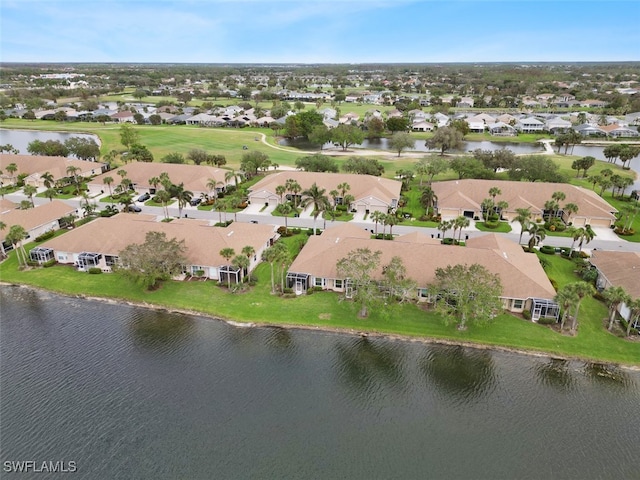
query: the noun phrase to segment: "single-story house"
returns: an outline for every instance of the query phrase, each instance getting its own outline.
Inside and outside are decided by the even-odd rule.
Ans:
[[[183,184],[185,189],[191,191],[196,197],[203,193],[209,194],[210,190],[207,186],[211,177],[220,185],[215,190],[222,191],[227,184],[225,178],[226,170],[206,165],[171,164],[152,162],[132,162],[120,168],[126,171],[126,178],[130,179],[135,190],[138,194],[145,193],[155,194],[156,188],[148,181],[154,177],[159,177],[161,173],[166,172],[171,182],[177,185]],[[121,180],[120,176],[113,170],[97,176],[88,183],[88,187],[92,195],[97,195],[108,192],[108,188],[103,179],[110,176],[114,181],[112,188]]]
[[[102,173],[106,167],[106,164],[63,157],[41,156],[4,154],[0,154],[0,169],[2,172],[0,179],[4,185],[14,185],[19,174],[27,174],[24,183],[38,187],[43,186],[42,175],[47,172],[51,173],[55,181],[68,177],[67,170],[70,166],[78,169],[77,174],[83,177],[88,177]],[[13,163],[18,168],[14,174],[7,171],[7,166]]]
[[[437,197],[436,207],[439,214],[446,218],[454,218],[460,216],[483,218],[482,203],[484,199],[490,198],[489,189],[496,187],[502,192],[494,198],[496,202],[503,201],[508,202],[508,208],[501,212],[503,218],[510,221],[517,215],[516,208],[530,208],[534,218],[541,218],[545,215],[544,204],[551,199],[554,192],[561,191],[567,196],[560,204],[560,209],[557,213],[566,223],[570,222],[577,227],[588,225],[595,227],[609,227],[615,223],[617,210],[594,192],[588,189],[564,183],[549,183],[470,179],[433,182],[432,187]],[[579,211],[568,216],[561,208],[568,203],[577,204]]]
[[[525,253],[518,244],[496,234],[489,234],[468,240],[465,247],[455,247],[441,244],[438,240],[418,232],[396,237],[393,241],[371,239],[368,231],[349,224],[326,229],[320,236],[312,236],[289,268],[287,276],[287,286],[302,294],[311,287],[320,287],[326,290],[349,293],[349,281],[338,274],[337,262],[359,247],[381,252],[380,268],[373,274],[374,278],[381,278],[383,266],[396,256],[401,258],[406,269],[406,276],[417,283],[416,298],[421,301],[433,302],[436,292],[430,292],[430,286],[435,280],[436,268],[445,268],[449,265],[478,263],[500,277],[503,288],[501,299],[505,309],[511,312],[531,311],[533,320],[549,316],[557,318],[559,308],[553,301],[556,292],[535,255]]]
[[[202,272],[201,276],[214,280],[227,279],[223,275],[237,273],[236,280],[242,279],[238,270],[229,269],[229,262],[220,255],[220,251],[225,248],[233,248],[237,256],[245,246],[252,246],[255,253],[250,259],[249,271],[253,270],[260,261],[262,252],[278,238],[274,226],[235,222],[226,227],[213,227],[207,221],[191,219],[175,219],[170,223],[156,221],[156,216],[121,213],[109,218],[100,218],[41,244],[40,247],[53,251],[53,256],[59,263],[76,265],[81,270],[97,267],[108,273],[118,260],[119,253],[129,245],[143,243],[148,232],[155,231],[165,233],[168,239],[174,238],[185,241],[186,248],[185,255],[188,261],[183,272],[194,275],[198,272]]]
[[[2,212],[0,212],[0,221],[6,225],[6,228],[0,232],[1,248],[3,252],[9,251],[14,247],[4,240],[9,232],[11,226],[15,225],[19,225],[23,227],[27,233],[27,238],[30,242],[37,237],[49,231],[54,231],[66,226],[62,220],[66,216],[79,214],[79,210],[60,200],[54,200],[36,207],[24,210],[14,208],[6,210],[7,203],[3,202]]]
[[[512,126],[503,122],[499,121],[489,125],[488,128],[489,133],[493,136],[517,136],[517,130]]]
[[[327,197],[332,190],[340,191],[338,184],[347,183],[350,188],[347,193],[353,196],[354,200],[350,206],[350,210],[362,213],[371,213],[375,211],[386,213],[396,208],[400,197],[401,182],[395,180],[367,175],[335,173],[324,173],[293,171],[287,171],[270,174],[252,186],[249,192],[249,202],[253,204],[277,205],[283,201],[276,193],[276,188],[280,185],[284,186],[287,180],[291,179],[296,181],[301,187],[301,191],[308,190],[315,182],[319,188],[323,188]],[[342,197],[337,197],[336,204],[342,204]]]
[[[422,120],[418,120],[413,123],[411,127],[413,131],[420,131],[424,132],[428,131],[430,132],[434,130],[434,126],[432,123]]]
[[[598,276],[596,282],[597,289],[600,291],[610,287],[622,287],[632,299],[640,298],[640,252],[626,252],[594,250],[588,261],[598,270]],[[618,308],[618,311],[625,320],[629,320],[631,312],[626,304],[622,303]],[[640,320],[633,326],[636,328],[640,327]]]
[[[600,130],[604,131],[607,136],[614,137],[636,137],[640,136],[640,133],[635,129],[630,127],[624,126],[617,124],[611,124],[604,126],[599,126]]]

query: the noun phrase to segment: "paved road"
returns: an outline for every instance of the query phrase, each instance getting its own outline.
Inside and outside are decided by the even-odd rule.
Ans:
[[[240,212],[236,214],[212,211],[199,210],[195,207],[188,206],[182,210],[182,215],[189,218],[204,219],[218,222],[220,218],[230,220],[242,222],[253,222],[284,226],[284,218],[262,213],[246,213]],[[629,242],[619,239],[615,239],[611,232],[602,232],[601,239],[596,238],[582,249],[587,251],[594,249],[614,251],[640,251],[640,243]],[[398,235],[418,231],[437,238],[442,233],[435,228],[397,225],[393,227],[393,234]],[[304,215],[300,218],[289,218],[288,223],[289,228],[297,227],[310,228],[314,226],[313,218]],[[548,236],[542,244],[560,247],[570,247],[573,239],[565,237],[554,237]],[[142,209],[142,213],[164,216],[163,208],[147,206],[137,203]],[[465,229],[462,234],[462,238],[472,238],[486,234],[476,229]],[[375,227],[373,222],[353,220],[351,223],[362,228],[373,231]],[[325,221],[319,217],[315,224],[317,228],[327,228],[340,222]],[[4,196],[9,200],[18,203],[27,198],[20,193],[15,193]],[[514,242],[519,242],[519,232],[503,234]],[[75,199],[63,200],[76,208],[80,208],[80,199]],[[48,199],[35,197],[33,202],[37,205],[48,203]],[[178,206],[169,208],[170,215],[178,217]],[[529,237],[526,231],[523,237],[523,242],[527,242]],[[378,231],[381,232],[381,226],[378,224]],[[99,207],[107,205],[100,202]]]

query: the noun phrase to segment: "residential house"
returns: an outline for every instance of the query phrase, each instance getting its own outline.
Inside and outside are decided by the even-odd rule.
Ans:
[[[274,173],[266,176],[250,188],[249,195],[249,202],[253,204],[278,205],[282,200],[276,193],[276,188],[281,185],[285,185],[287,180],[291,179],[297,182],[303,190],[309,189],[315,182],[319,188],[325,189],[328,198],[331,190],[339,190],[338,185],[346,182],[350,187],[348,194],[352,195],[354,199],[350,206],[350,210],[364,214],[379,211],[385,213],[396,208],[400,197],[401,182],[395,180],[366,175],[335,173],[324,173],[292,171]],[[336,201],[340,205],[343,199],[339,197]]]
[[[511,312],[521,313],[526,310],[531,311],[533,320],[548,316],[557,318],[558,308],[553,299],[556,293],[536,256],[524,252],[520,246],[500,235],[491,234],[467,240],[465,248],[445,245],[438,240],[417,232],[395,237],[393,241],[371,239],[369,232],[349,224],[326,229],[321,235],[310,238],[288,270],[286,285],[300,294],[313,287],[349,294],[352,287],[347,279],[338,274],[337,263],[352,251],[363,248],[381,252],[380,266],[373,275],[373,279],[381,279],[384,266],[394,257],[401,258],[406,269],[406,277],[417,283],[416,298],[421,301],[432,302],[437,294],[429,288],[435,281],[436,268],[445,268],[449,265],[478,263],[500,277],[503,288],[501,297],[504,308]]]
[[[599,129],[603,131],[608,136],[616,138],[625,137],[636,137],[640,136],[639,132],[635,129],[630,127],[622,126],[618,124],[612,124],[604,126],[599,126]]]
[[[0,176],[0,180],[4,184],[15,184],[18,175],[23,174],[27,175],[24,179],[25,184],[41,187],[43,187],[42,174],[49,172],[55,181],[61,180],[68,177],[67,170],[70,167],[78,168],[77,174],[83,177],[88,177],[99,174],[106,169],[106,164],[63,157],[59,157],[26,155],[0,154],[0,170],[3,172]],[[7,171],[7,166],[13,163],[17,166],[17,170],[13,175]]]
[[[626,252],[593,250],[589,262],[598,270],[598,277],[596,281],[597,290],[601,291],[611,287],[622,287],[632,299],[636,299],[640,298],[640,252]],[[625,320],[629,320],[631,311],[624,302],[618,307],[618,311]],[[640,321],[637,321],[634,327],[639,329],[640,325]]]
[[[543,122],[534,117],[526,117],[518,120],[515,126],[517,130],[523,133],[535,133],[544,131],[545,126]]]
[[[184,240],[187,263],[184,267],[184,273],[201,276],[214,280],[226,279],[227,274],[232,275],[234,282],[242,280],[241,271],[230,266],[228,261],[219,254],[223,248],[233,248],[237,256],[241,253],[244,246],[250,246],[256,251],[250,259],[249,271],[253,270],[260,261],[262,252],[278,238],[274,226],[235,222],[226,227],[210,226],[208,221],[189,219],[175,219],[170,223],[156,221],[156,216],[128,214],[124,213],[108,218],[99,218],[58,237],[45,242],[40,246],[53,252],[53,256],[59,263],[76,265],[78,269],[84,271],[95,266],[108,273],[117,262],[120,252],[130,244],[140,244],[144,242],[147,233],[152,231],[165,233],[168,239]]]
[[[3,202],[2,212],[0,212],[0,220],[8,227],[0,232],[0,238],[1,248],[3,252],[9,251],[13,248],[11,244],[5,241],[6,236],[11,226],[15,225],[19,225],[23,227],[27,233],[27,239],[31,241],[37,237],[51,230],[56,231],[67,224],[61,219],[70,215],[79,215],[79,210],[60,200],[54,200],[33,208],[25,209],[25,210],[13,208],[6,210],[7,204]]]
[[[572,128],[572,123],[568,120],[563,119],[560,117],[551,117],[546,120],[545,125],[545,129],[552,134],[556,135],[561,134],[566,132]]]
[[[517,130],[512,126],[506,123],[502,122],[495,122],[497,123],[489,124],[488,129],[489,133],[493,136],[517,136]]]
[[[225,178],[226,170],[206,165],[196,165],[136,162],[132,162],[121,167],[126,173],[126,177],[130,180],[135,191],[140,194],[147,192],[153,195],[157,189],[148,181],[154,177],[158,177],[163,173],[167,173],[172,183],[176,185],[183,184],[184,188],[192,192],[196,198],[203,193],[211,193],[207,185],[210,179],[214,179],[218,185],[217,191],[222,191],[227,184]],[[114,181],[114,186],[118,184],[121,179],[115,170],[111,170],[94,178],[87,184],[92,195],[103,194],[109,190],[103,179],[110,176]]]
[[[123,110],[125,111],[120,111],[115,113],[110,116],[113,121],[120,123],[135,123],[134,114],[127,110]]]
[[[434,182],[432,187],[437,196],[437,212],[445,218],[454,218],[462,215],[471,218],[483,218],[482,202],[489,197],[489,189],[496,187],[502,192],[496,197],[495,202],[504,201],[508,202],[508,208],[500,212],[503,219],[511,221],[517,214],[517,208],[529,208],[534,218],[541,218],[550,212],[545,212],[544,204],[551,199],[554,192],[561,191],[567,196],[560,204],[560,209],[554,213],[566,222],[570,222],[577,227],[588,225],[595,227],[609,227],[615,223],[617,210],[591,190],[569,184],[470,179]],[[561,207],[569,203],[577,204],[579,211],[569,216]]]

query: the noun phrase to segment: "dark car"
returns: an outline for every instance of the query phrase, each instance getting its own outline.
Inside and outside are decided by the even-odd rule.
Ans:
[[[130,212],[138,213],[142,211],[141,207],[140,207],[136,205],[128,205],[130,206],[126,207],[125,211]]]
[[[150,199],[150,194],[148,193],[143,193],[138,199],[139,202],[144,202]]]
[[[194,198],[190,201],[190,205],[193,206],[197,206],[201,203],[202,199],[200,198]]]

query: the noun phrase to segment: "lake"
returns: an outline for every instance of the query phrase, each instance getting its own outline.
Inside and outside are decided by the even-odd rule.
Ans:
[[[63,132],[41,131],[22,130],[4,129],[0,129],[0,145],[12,144],[18,150],[20,154],[29,154],[27,148],[29,143],[35,140],[45,141],[52,140],[56,140],[63,143],[70,138],[75,137],[92,139],[101,146],[101,141],[97,135],[90,134]]]
[[[488,478],[554,479],[638,478],[640,373],[602,365],[457,347],[278,328],[239,328],[207,318],[151,310],[120,304],[70,298],[19,287],[0,286],[1,317],[0,372],[2,435],[1,462],[23,460],[76,462],[75,478],[207,479],[212,478],[363,478]],[[2,478],[19,478],[3,472]]]

